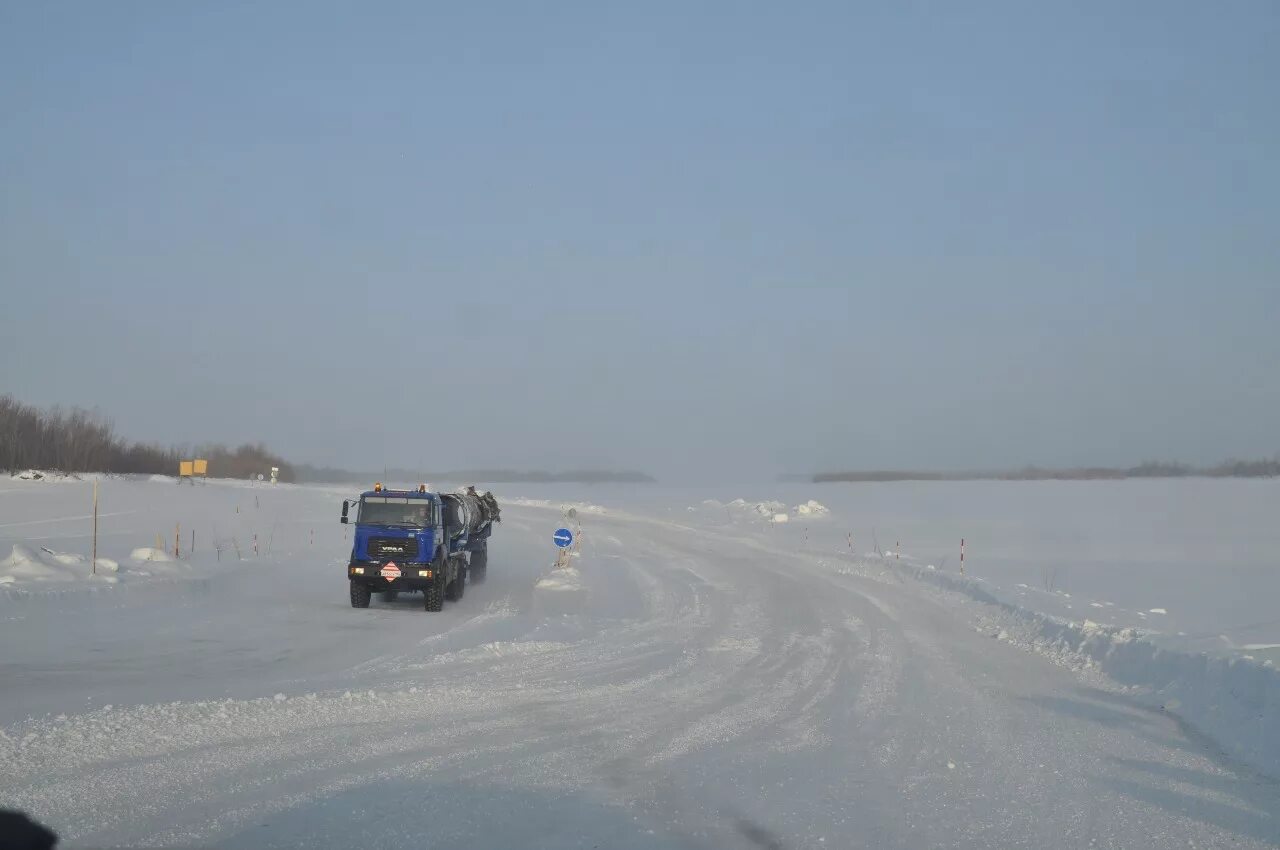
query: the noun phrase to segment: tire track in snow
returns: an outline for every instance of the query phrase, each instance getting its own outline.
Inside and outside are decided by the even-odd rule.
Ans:
[[[661,825],[684,846],[760,846],[760,841],[812,845],[820,834],[833,836],[825,846],[1083,846],[1100,834],[1115,846],[1159,846],[1166,837],[1239,838],[1238,847],[1265,844],[1265,822],[1246,832],[1196,820],[1194,805],[1175,815],[1132,793],[1120,797],[1097,781],[1113,756],[1176,760],[1188,771],[1204,762],[1182,752],[1164,724],[1115,707],[1101,733],[1089,719],[1049,712],[1070,707],[1063,672],[973,632],[963,615],[911,587],[836,572],[817,555],[776,550],[756,538],[684,530],[674,524],[609,516],[589,520],[618,542],[619,556],[584,565],[588,596],[581,612],[538,619],[522,608],[487,625],[471,616],[402,650],[375,656],[366,671],[343,665],[355,692],[271,699],[159,704],[28,723],[0,740],[0,784],[10,801],[60,825],[79,843],[192,843],[226,839],[286,812],[319,813],[333,795],[372,784],[411,807],[426,782],[461,781],[566,794],[588,790]]]

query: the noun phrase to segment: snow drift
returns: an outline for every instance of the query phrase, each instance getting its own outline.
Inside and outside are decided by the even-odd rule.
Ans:
[[[11,553],[5,560],[0,561],[0,574],[10,581],[59,581],[75,579],[76,575],[62,564],[47,562],[31,549],[21,544],[14,544]]]
[[[830,510],[825,506],[815,500],[810,499],[806,502],[798,505],[793,508],[793,512],[798,516],[811,517],[809,518],[830,516]]]
[[[130,554],[130,558],[135,561],[142,562],[171,562],[175,559],[166,552],[160,549],[153,547],[141,547],[133,550]]]
[[[809,519],[826,517],[830,515],[830,510],[818,501],[811,499],[793,506],[789,512],[785,503],[777,500],[766,500],[758,502],[748,502],[741,497],[726,503],[713,499],[706,499],[696,506],[690,506],[686,509],[690,512],[706,511],[711,512],[726,512],[731,518],[738,514],[756,515],[767,522],[788,522],[791,517]]]
[[[1157,646],[1136,629],[1105,626],[1087,620],[1076,622],[1048,616],[999,600],[976,581],[918,565],[871,556],[922,581],[946,591],[958,593],[990,607],[978,617],[978,628],[993,638],[1033,651],[1064,667],[1098,670],[1149,706],[1171,714],[1220,745],[1234,759],[1273,776],[1280,776],[1280,671],[1271,661],[1261,662],[1242,657],[1219,657],[1204,653],[1193,653]]]
[[[118,581],[116,574],[120,568],[117,561],[100,557],[97,562],[99,573],[93,576],[89,557],[78,554],[58,552],[48,549],[34,550],[24,544],[14,544],[9,556],[0,562],[0,585],[16,586],[24,583],[43,584],[62,582],[81,582],[87,580],[109,583]]]
[[[177,561],[170,555],[160,550],[149,547],[134,549],[130,556],[131,564],[123,569],[119,561],[101,556],[96,559],[96,574],[90,557],[83,554],[63,552],[41,547],[38,551],[20,542],[12,546],[10,554],[0,562],[0,586],[21,592],[24,585],[45,587],[57,583],[68,585],[79,583],[116,584],[125,573],[140,578],[161,575],[186,575],[190,569],[189,565]]]

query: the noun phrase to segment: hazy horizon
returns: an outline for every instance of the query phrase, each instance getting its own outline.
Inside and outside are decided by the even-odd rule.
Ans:
[[[261,441],[291,462],[350,469],[635,469],[665,481],[761,479],[826,470],[1131,466],[1150,459],[1201,465],[1280,452],[1280,167],[1279,6],[1140,3],[1049,9],[1002,3],[967,9],[833,4],[745,11],[736,4],[447,8],[390,2],[358,13],[336,4],[0,4],[0,265],[7,317],[0,335],[0,389],[29,404],[99,408],[127,438],[168,444]]]

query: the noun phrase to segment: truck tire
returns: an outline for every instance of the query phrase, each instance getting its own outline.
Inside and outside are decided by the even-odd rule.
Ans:
[[[446,577],[445,572],[446,560],[438,554],[432,563],[433,571],[433,577],[424,590],[424,610],[428,612],[437,612],[442,611],[444,602]]]
[[[399,594],[397,589],[389,589],[382,592],[382,600],[387,603],[395,602]]]
[[[487,547],[476,551],[471,554],[469,571],[470,575],[469,578],[472,584],[481,584],[485,582],[487,575]]]
[[[464,561],[460,557],[457,561],[457,572],[453,581],[449,583],[446,589],[446,598],[452,601],[458,601],[462,599],[464,595],[467,569]]]
[[[428,612],[442,612],[445,595],[444,590],[444,577],[437,577],[432,579],[428,585],[424,590],[424,610]]]
[[[350,583],[350,599],[352,608],[368,608],[370,604],[371,594],[371,590],[366,584],[352,580]]]

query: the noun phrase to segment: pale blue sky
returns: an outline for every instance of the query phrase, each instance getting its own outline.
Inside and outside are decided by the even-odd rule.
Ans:
[[[263,440],[292,460],[360,466],[640,467],[665,478],[743,477],[830,467],[981,467],[1271,455],[1280,450],[1280,10],[1277,2],[432,4],[428,3],[0,3],[0,389],[32,403],[99,406],[131,437],[169,442]]]

